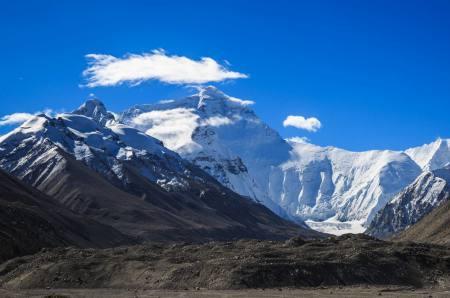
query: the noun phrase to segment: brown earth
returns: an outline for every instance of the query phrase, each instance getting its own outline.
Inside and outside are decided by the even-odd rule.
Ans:
[[[366,286],[362,287],[327,287],[295,289],[290,288],[268,289],[226,290],[207,290],[203,289],[193,290],[145,290],[123,289],[58,289],[10,290],[0,289],[0,297],[11,298],[20,298],[24,297],[29,298],[89,298],[93,297],[100,298],[110,298],[133,297],[139,298],[150,297],[158,298],[175,297],[192,298],[196,297],[215,298],[271,298],[282,297],[286,298],[311,297],[325,297],[323,298],[336,297],[356,298],[365,297],[376,297],[419,298],[430,297],[439,298],[450,297],[450,290],[438,289],[417,289],[405,287],[373,287]]]
[[[42,251],[35,255],[16,258],[0,265],[0,284],[4,289],[65,288],[92,289],[110,288],[117,289],[150,290],[168,289],[173,290],[186,290],[199,289],[218,290],[292,287],[296,288],[311,287],[326,287],[368,285],[374,286],[431,287],[442,289],[449,285],[450,263],[450,248],[445,246],[381,241],[364,235],[346,235],[322,240],[304,241],[298,238],[287,241],[242,240],[233,242],[213,242],[206,244],[154,244],[108,249],[90,249],[60,248]]]

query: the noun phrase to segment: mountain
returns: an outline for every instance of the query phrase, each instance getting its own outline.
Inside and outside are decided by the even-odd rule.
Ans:
[[[446,200],[438,207],[418,222],[405,230],[394,236],[394,240],[403,241],[410,241],[426,243],[432,243],[444,245],[450,245],[450,196],[448,196]]]
[[[242,195],[250,197],[262,203],[278,214],[301,223],[305,220],[316,229],[337,234],[354,231],[361,232],[377,211],[394,195],[414,180],[421,172],[420,167],[407,155],[401,152],[385,151],[351,152],[331,147],[320,147],[300,142],[287,141],[260,119],[251,108],[252,102],[229,96],[212,86],[201,88],[198,93],[180,100],[165,100],[156,104],[138,105],[123,112],[119,118],[119,122],[136,128],[147,134],[163,141],[165,145],[210,174],[225,186]]]
[[[137,241],[154,240],[171,240],[202,241],[210,239],[231,239],[244,237],[253,238],[275,239],[301,235],[308,238],[321,235],[311,230],[300,227],[280,218],[262,205],[233,193],[204,172],[183,159],[176,153],[164,147],[160,141],[128,126],[111,121],[104,121],[108,118],[106,110],[100,102],[91,100],[73,113],[62,114],[54,118],[44,115],[38,115],[6,135],[0,137],[0,167],[56,199],[72,211],[112,227]],[[103,123],[109,123],[107,128]]]
[[[442,168],[446,166],[450,165],[450,139],[443,139],[439,138],[434,142],[417,147],[411,148],[405,151],[422,169],[426,171],[438,169]]]
[[[278,134],[259,119],[250,107],[252,102],[231,97],[223,93],[215,87],[200,88],[199,93],[180,100],[167,100],[154,104],[136,106],[121,114],[119,121],[123,123],[134,127],[158,139],[162,140],[165,145],[204,170],[214,177],[225,186],[240,194],[254,199],[263,203],[278,214],[285,215],[284,211],[269,197],[269,187],[267,179],[270,175],[271,168],[280,164],[288,159],[291,148]]]
[[[0,170],[0,240],[2,244],[0,248],[0,263],[13,257],[34,253],[45,247],[68,246],[99,248],[103,248],[125,244],[134,244],[132,240],[111,227],[104,225],[85,217],[70,212],[54,199],[36,190],[4,172]]]
[[[293,147],[291,160],[279,167],[278,181],[282,181],[279,195],[282,199],[281,204],[287,210],[294,212],[310,219],[307,223],[314,228],[336,234],[347,232],[362,233],[377,212],[387,204],[394,195],[414,180],[420,173],[420,168],[404,153],[386,150],[380,151],[353,152],[333,147],[320,147],[297,140],[292,140],[290,143]]]
[[[382,238],[386,238],[414,226],[418,222],[437,207],[450,199],[450,167],[431,171],[425,171],[411,184],[401,192],[377,214],[366,232],[371,235]]]
[[[83,104],[77,109],[72,113],[74,114],[83,115],[89,117],[98,123],[102,125],[106,125],[106,124],[115,122],[115,118],[113,114],[107,111],[106,107],[102,102],[97,99],[90,99]]]

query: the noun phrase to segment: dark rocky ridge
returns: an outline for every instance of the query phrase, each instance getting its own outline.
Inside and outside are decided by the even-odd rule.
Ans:
[[[438,286],[449,281],[450,267],[450,247],[420,244],[386,242],[362,235],[345,235],[322,240],[304,241],[297,239],[290,241],[271,241],[243,240],[232,242],[213,242],[205,244],[184,244],[171,245],[155,244],[99,250],[92,249],[84,250],[69,248],[62,248],[42,251],[36,255],[13,259],[0,266],[0,285],[7,289],[28,288],[117,288],[140,289],[191,289],[196,288],[223,289],[336,286],[365,285],[398,285],[419,287]]]
[[[437,244],[450,245],[450,199],[449,197],[445,203],[434,210],[420,221],[406,230],[394,236],[392,240],[401,241],[412,241],[426,243],[433,243]]]
[[[39,251],[42,247],[49,247],[75,245],[79,247],[93,247],[102,248],[133,243],[132,239],[125,236],[113,228],[102,224],[86,217],[76,214],[68,210],[52,198],[26,185],[19,180],[1,171],[0,172],[0,263],[10,258]]]

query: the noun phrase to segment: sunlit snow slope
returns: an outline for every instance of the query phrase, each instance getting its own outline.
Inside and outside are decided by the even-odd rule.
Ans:
[[[241,194],[262,202],[278,214],[301,221],[307,220],[309,225],[319,230],[339,234],[347,232],[362,232],[375,213],[383,207],[391,198],[414,180],[421,172],[420,168],[406,153],[390,151],[351,152],[337,148],[316,146],[297,140],[286,141],[258,117],[251,108],[253,102],[228,96],[214,87],[200,88],[198,93],[180,100],[164,100],[157,104],[141,105],[129,109],[121,114],[119,121],[127,125],[132,126],[160,140],[168,147],[208,172],[224,185]]]

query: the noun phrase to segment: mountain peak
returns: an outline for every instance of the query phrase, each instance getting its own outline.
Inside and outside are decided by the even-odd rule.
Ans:
[[[233,109],[238,109],[240,110],[247,109],[248,106],[254,104],[254,102],[249,100],[244,100],[229,96],[217,88],[213,86],[208,86],[204,87],[198,87],[198,93],[190,97],[193,98],[198,99],[197,108],[204,111],[208,113],[217,113],[222,114],[226,111]]]
[[[108,124],[107,123],[116,120],[113,114],[107,111],[106,106],[99,100],[94,98],[88,100],[77,109],[73,112],[74,114],[83,115],[91,118],[102,125]]]
[[[411,148],[405,151],[411,158],[425,170],[432,170],[441,168],[450,165],[450,144],[449,139],[438,138],[434,142],[417,147]]]

